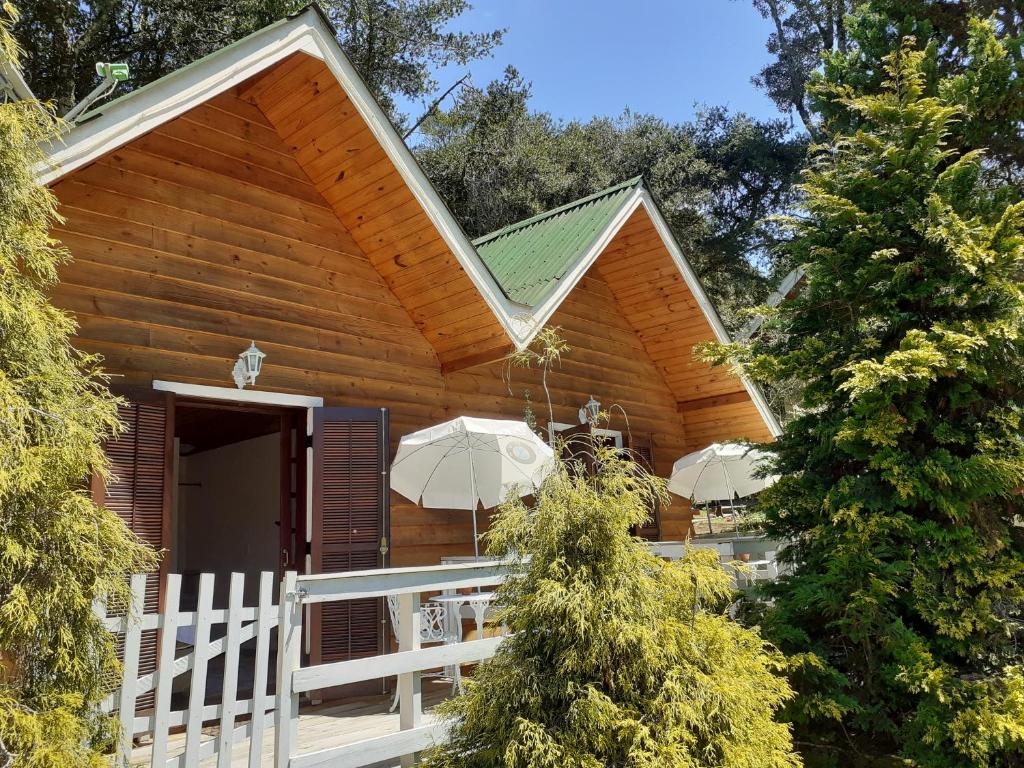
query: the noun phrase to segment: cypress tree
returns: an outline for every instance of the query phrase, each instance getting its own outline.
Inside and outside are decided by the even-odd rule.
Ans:
[[[711,359],[734,363],[761,381],[800,381],[803,407],[774,446],[782,479],[759,499],[771,535],[786,538],[793,574],[767,589],[772,602],[763,616],[765,635],[791,656],[791,681],[799,696],[788,709],[802,742],[818,745],[806,753],[826,765],[869,765],[878,756],[893,755],[919,766],[994,767],[1024,764],[1024,653],[1021,648],[1024,599],[1024,445],[1022,441],[1024,296],[1022,289],[1024,203],[1007,204],[1003,192],[984,180],[985,154],[950,139],[973,114],[965,97],[979,76],[971,61],[961,75],[935,78],[934,46],[920,51],[910,39],[880,62],[885,83],[868,94],[825,78],[815,85],[815,98],[840,116],[827,143],[814,149],[803,182],[804,214],[789,221],[794,236],[788,254],[808,270],[804,292],[775,310],[763,335],[747,346],[712,347]],[[990,53],[997,50],[992,27],[976,24],[974,32]]]
[[[781,659],[759,636],[729,619],[724,610],[732,595],[730,579],[711,550],[692,550],[684,560],[669,564],[651,555],[641,541],[629,536],[629,528],[644,521],[653,499],[664,493],[663,485],[608,449],[599,448],[597,476],[589,477],[577,467],[562,464],[544,483],[530,508],[517,498],[506,502],[494,519],[489,536],[489,555],[515,558],[510,578],[499,590],[500,620],[511,632],[494,657],[480,665],[464,694],[443,704],[441,712],[452,721],[450,740],[430,753],[426,763],[433,768],[593,768],[619,766],[635,768],[703,767],[736,768],[789,768],[800,764],[792,753],[788,727],[773,721],[773,715],[791,692],[776,672]]]
[[[113,513],[92,504],[85,482],[91,473],[105,470],[101,440],[118,429],[116,401],[106,389],[95,358],[76,351],[70,344],[74,321],[48,303],[45,291],[56,280],[56,268],[67,255],[46,233],[56,217],[53,195],[36,183],[34,165],[41,160],[40,143],[55,138],[59,127],[47,109],[32,101],[0,104],[0,566],[0,765],[16,768],[69,768],[101,764],[100,746],[109,734],[109,722],[96,715],[96,708],[116,678],[118,664],[112,638],[91,612],[94,598],[124,596],[127,574],[152,569],[155,557]],[[16,11],[6,3],[0,13],[0,55],[16,63],[17,49],[8,31]]]

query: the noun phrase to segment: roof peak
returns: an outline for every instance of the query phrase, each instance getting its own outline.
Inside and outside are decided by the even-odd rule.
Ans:
[[[172,77],[179,77],[182,72],[196,69],[209,60],[220,56],[224,51],[239,47],[253,38],[266,35],[269,30],[283,26],[307,14],[315,14],[330,30],[335,31],[334,25],[319,3],[310,2],[272,22],[241,37],[233,42],[209,52],[189,63],[170,71],[150,82],[128,91],[122,92],[115,98],[90,105],[89,109],[77,117],[72,128],[93,119],[116,104],[125,101],[141,92],[155,89]],[[272,66],[274,62],[267,66]]]
[[[644,176],[638,175],[607,188],[533,216],[513,223],[472,240],[474,246],[478,246],[522,228],[532,225],[551,217],[630,187],[642,184]]]

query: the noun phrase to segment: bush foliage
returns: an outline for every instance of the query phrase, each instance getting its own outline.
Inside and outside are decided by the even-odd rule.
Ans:
[[[442,713],[453,721],[451,740],[431,753],[426,763],[433,768],[593,768],[608,766],[652,767],[788,768],[800,764],[792,753],[788,727],[773,721],[773,715],[791,693],[776,672],[782,659],[754,631],[741,627],[724,613],[731,596],[730,580],[713,551],[693,549],[683,561],[669,564],[653,556],[628,530],[645,520],[653,498],[664,493],[661,483],[607,449],[598,449],[600,470],[593,478],[564,463],[544,484],[530,508],[517,498],[506,503],[495,517],[489,536],[489,555],[514,559],[513,576],[499,589],[500,617],[512,632],[494,657],[479,667],[465,694],[443,704]]]
[[[867,94],[825,78],[816,85],[815,99],[829,102],[840,131],[814,150],[804,181],[805,214],[792,220],[791,256],[807,268],[807,289],[775,310],[765,335],[748,346],[718,347],[712,356],[720,362],[731,360],[757,379],[802,382],[802,411],[775,446],[782,480],[760,498],[770,534],[794,541],[785,554],[796,570],[768,591],[774,602],[764,618],[766,635],[791,656],[792,682],[799,695],[789,710],[802,740],[818,744],[823,763],[858,766],[890,752],[918,766],[1007,766],[1024,764],[1024,627],[1024,530],[1021,526],[1024,449],[1022,440],[1024,203],[1007,204],[1000,188],[983,182],[984,155],[947,139],[964,124],[965,98],[979,74],[971,65],[964,74],[936,78],[933,46],[923,51],[908,41],[884,59],[885,83]],[[998,54],[992,26],[973,26],[977,65],[990,74],[996,70],[982,53]]]
[[[94,597],[124,594],[126,574],[151,569],[155,557],[114,514],[92,504],[84,479],[105,469],[101,438],[118,429],[116,401],[105,388],[94,358],[77,352],[69,343],[75,324],[48,303],[45,291],[56,279],[56,268],[66,254],[46,233],[56,217],[52,194],[35,183],[34,163],[41,161],[40,143],[55,138],[58,124],[38,102],[0,103],[0,414],[0,704],[0,765],[16,768],[68,768],[101,764],[96,746],[107,736],[106,722],[95,714],[95,707],[108,691],[118,667],[111,636],[92,614]],[[0,55],[15,60],[17,51],[8,30],[13,9],[5,5],[0,18]]]

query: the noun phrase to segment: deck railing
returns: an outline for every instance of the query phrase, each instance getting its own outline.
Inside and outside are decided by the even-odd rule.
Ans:
[[[420,648],[419,636],[421,595],[501,584],[508,569],[495,561],[417,568],[398,568],[301,577],[290,571],[280,582],[278,604],[273,604],[278,578],[270,572],[260,573],[258,605],[244,606],[244,574],[231,574],[227,608],[213,608],[215,574],[199,574],[195,609],[181,605],[182,575],[169,574],[164,589],[162,611],[144,614],[146,576],[132,577],[130,605],[111,616],[102,604],[95,609],[107,628],[115,634],[123,660],[122,682],[101,706],[104,712],[117,714],[121,735],[112,765],[122,768],[143,761],[153,768],[193,768],[216,759],[217,767],[239,765],[296,768],[325,765],[354,768],[394,759],[411,765],[415,754],[445,737],[443,725],[423,713],[421,672],[481,661],[492,656],[503,638],[489,637]],[[397,675],[400,731],[305,754],[298,750],[299,698],[315,691]],[[398,652],[352,660],[302,667],[303,624],[311,604],[392,596],[398,599]],[[140,673],[140,659],[147,655],[143,633],[150,637],[158,633],[157,661],[153,672]],[[268,693],[269,673],[275,627],[277,631],[276,689]],[[132,758],[134,737],[145,735],[152,739],[144,754]],[[272,725],[275,729],[273,753],[264,749],[264,735]],[[240,761],[234,746],[249,740],[246,758]],[[239,698],[239,672],[247,678],[244,695]],[[211,669],[216,666],[222,680],[211,679]],[[136,711],[141,699],[148,695],[144,710]],[[186,646],[178,642],[183,633],[189,638]],[[221,701],[207,704],[207,693]],[[203,730],[216,723],[215,735]]]
[[[421,648],[419,638],[421,594],[501,584],[508,568],[497,561],[415,568],[398,568],[337,574],[299,576],[289,572],[282,581],[279,620],[278,688],[279,700],[275,728],[275,751],[277,768],[309,768],[329,765],[333,768],[352,768],[400,758],[403,765],[411,765],[417,753],[444,739],[444,723],[425,719],[422,702],[421,673],[435,668],[477,662],[492,656],[502,640],[501,636]],[[305,754],[298,752],[299,700],[304,693],[393,675],[397,676],[400,731]],[[390,596],[398,597],[398,653],[301,668],[301,631],[305,605],[337,601]]]
[[[145,760],[150,766],[192,768],[215,757],[219,767],[231,765],[233,747],[248,739],[247,759],[240,763],[255,768],[272,760],[275,768],[358,767],[392,760],[412,765],[416,754],[445,738],[444,725],[423,711],[421,673],[477,662],[493,656],[503,638],[481,636],[476,639],[420,648],[420,613],[423,595],[492,586],[502,583],[510,569],[496,560],[425,567],[384,569],[321,575],[286,574],[278,589],[276,574],[260,573],[257,605],[244,605],[245,577],[237,572],[230,577],[227,608],[213,609],[214,574],[200,574],[195,608],[181,606],[181,575],[169,574],[164,588],[163,609],[159,614],[144,614],[145,576],[132,577],[132,604],[120,615],[108,616],[102,605],[97,608],[106,626],[117,635],[124,659],[122,683],[103,705],[104,712],[117,712],[122,735],[114,763],[119,768],[130,764],[133,736],[149,734],[153,740]],[[400,731],[305,753],[299,751],[299,699],[320,690],[397,676]],[[331,602],[390,597],[397,601],[398,652],[302,667],[303,625],[309,614],[307,606]],[[156,670],[142,674],[139,657],[145,656],[144,631],[148,638],[159,632]],[[654,554],[676,560],[687,551],[683,542],[652,542]],[[277,631],[276,689],[269,694],[270,669],[275,626]],[[273,755],[262,744],[271,723],[274,727]],[[221,681],[210,680],[212,667],[224,670]],[[202,730],[214,722],[220,727],[214,736]],[[220,703],[207,703],[207,691],[220,696]],[[182,630],[187,630],[188,646],[177,643]],[[135,712],[141,697],[146,697],[146,711]],[[239,685],[240,669],[246,679]]]
[[[144,614],[146,575],[132,576],[130,604],[110,617],[104,604],[95,608],[104,624],[116,636],[123,660],[122,678],[117,690],[101,705],[102,712],[117,712],[121,735],[113,762],[119,768],[130,765],[134,736],[146,734],[153,738],[148,761],[151,766],[193,768],[202,760],[216,756],[218,767],[229,766],[234,743],[250,739],[248,764],[253,768],[262,764],[263,733],[275,704],[267,689],[271,635],[279,617],[273,602],[276,573],[260,573],[257,606],[244,606],[245,575],[238,573],[231,574],[227,609],[213,609],[215,578],[211,572],[199,575],[196,610],[181,609],[181,574],[169,574],[164,588],[162,612]],[[238,677],[242,645],[256,640],[252,667],[251,695],[238,699]],[[143,631],[159,632],[156,670],[140,675],[140,659],[145,653]],[[210,663],[223,655],[223,670],[219,704],[206,704]],[[168,758],[170,733],[185,728],[185,747],[182,753]],[[189,671],[188,699],[184,709],[174,709],[171,695],[178,687],[184,692],[184,678]],[[178,655],[179,630],[185,630],[190,637],[191,651]],[[152,707],[141,713],[135,712],[138,700],[153,690]],[[203,726],[215,720],[219,725],[218,735],[204,739]],[[223,624],[216,639],[211,639],[212,629]],[[236,720],[248,717],[247,722],[236,724]]]

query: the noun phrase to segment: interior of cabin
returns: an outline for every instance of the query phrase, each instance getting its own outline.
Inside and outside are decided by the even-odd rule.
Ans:
[[[175,490],[172,507],[171,571],[183,574],[183,604],[193,604],[197,598],[199,573],[215,573],[214,608],[227,607],[231,572],[246,573],[244,603],[251,606],[257,598],[259,571],[275,572],[294,564],[298,529],[295,518],[296,463],[293,459],[298,415],[281,409],[186,401],[177,403],[174,410],[175,438]]]

